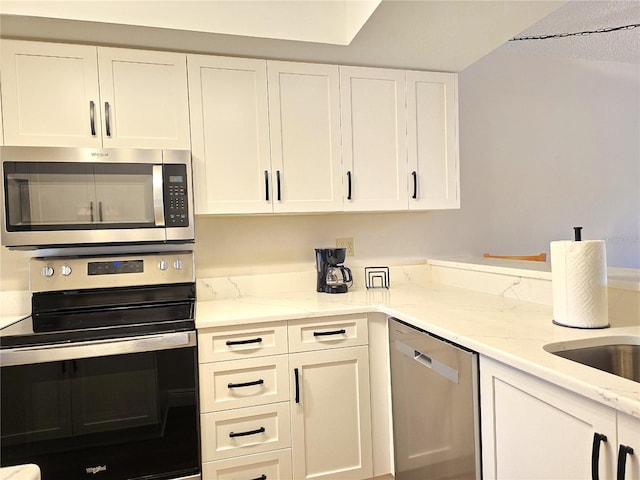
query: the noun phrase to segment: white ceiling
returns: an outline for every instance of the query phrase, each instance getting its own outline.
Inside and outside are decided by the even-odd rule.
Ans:
[[[345,45],[349,44],[382,0],[241,0],[17,0],[1,0],[0,11],[5,14],[101,22],[233,35]]]
[[[577,58],[600,61],[613,61],[640,64],[640,28],[582,36],[574,36],[541,40],[511,41],[501,47],[502,51],[512,53]],[[518,36],[541,36],[557,34],[590,31],[634,24],[640,24],[640,0],[592,1],[571,0],[565,5],[517,35]]]

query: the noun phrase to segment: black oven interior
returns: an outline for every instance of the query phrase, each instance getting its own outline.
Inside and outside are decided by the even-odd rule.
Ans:
[[[184,280],[183,273],[162,275],[154,270],[169,264],[161,256],[122,259],[92,259],[93,267],[73,263],[72,271],[85,276],[99,261],[106,270],[102,275],[107,286],[102,288],[53,290],[33,293],[33,316],[2,330],[0,338],[2,362],[0,377],[1,413],[0,457],[2,466],[36,463],[44,480],[105,479],[153,479],[200,478],[199,415],[198,407],[197,350],[194,324],[195,284],[190,282],[165,283],[175,277]],[[173,261],[172,266],[184,268],[184,261],[191,261],[191,255],[183,255],[180,262]],[[134,270],[146,270],[146,275],[162,283],[148,284],[143,272]],[[125,262],[142,261],[137,267]],[[146,284],[129,286],[123,284],[137,282]]]

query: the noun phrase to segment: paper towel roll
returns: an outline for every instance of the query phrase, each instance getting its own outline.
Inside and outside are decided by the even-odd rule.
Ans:
[[[565,326],[579,328],[604,328],[609,326],[608,313],[607,272],[605,242],[600,239],[590,241],[554,241],[550,243],[553,301],[553,319],[554,323]]]

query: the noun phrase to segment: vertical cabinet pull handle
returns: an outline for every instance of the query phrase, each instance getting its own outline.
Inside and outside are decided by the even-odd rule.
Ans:
[[[278,170],[276,171],[277,187],[277,201],[281,201],[282,200],[281,195],[281,184],[280,171]]]
[[[417,172],[415,171],[412,172],[413,182],[413,193],[412,197],[413,199],[417,199]]]
[[[265,186],[265,192],[266,192],[265,196],[265,200],[268,202],[270,201],[269,190],[269,173],[266,169],[264,172]]]
[[[347,191],[347,200],[351,200],[352,198],[352,184],[351,171],[347,171],[348,188]]]
[[[95,120],[95,105],[94,101],[90,101],[90,124],[91,136],[95,137],[96,135]]]
[[[90,220],[92,224],[94,221],[94,206],[93,202],[90,202]]]
[[[607,438],[606,435],[595,432],[593,437],[591,465],[592,476],[592,480],[599,480],[599,461],[601,442],[607,442]]]
[[[99,222],[103,222],[103,212],[102,201],[98,202],[98,208]]]
[[[109,102],[105,102],[105,119],[106,133],[107,137],[111,137],[110,112],[110,107]]]
[[[634,454],[634,450],[631,446],[621,445],[619,447],[617,467],[617,480],[625,480],[626,468],[626,458],[627,454],[632,455]]]
[[[299,370],[298,368],[294,368],[295,389],[295,403],[300,403],[300,394],[299,375]]]

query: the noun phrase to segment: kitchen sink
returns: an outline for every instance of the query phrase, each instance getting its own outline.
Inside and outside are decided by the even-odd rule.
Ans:
[[[543,346],[546,351],[555,355],[640,383],[640,336],[610,336],[604,337],[554,343]]]

